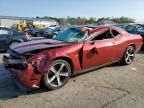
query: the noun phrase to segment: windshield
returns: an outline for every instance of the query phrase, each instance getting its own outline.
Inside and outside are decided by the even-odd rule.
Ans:
[[[70,28],[58,34],[57,37],[56,37],[53,39],[58,40],[68,42],[78,42],[83,40],[87,38],[87,34],[84,32],[78,29],[74,28]]]

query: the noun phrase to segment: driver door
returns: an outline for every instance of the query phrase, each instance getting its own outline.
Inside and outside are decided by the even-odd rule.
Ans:
[[[95,40],[91,41],[87,41],[84,43],[83,50],[83,65],[82,63],[83,69],[85,69],[95,67],[99,65],[101,65],[109,63],[115,60],[116,60],[116,55],[115,57],[116,51],[115,47],[114,49],[115,43],[115,39],[113,38],[109,38],[111,39]]]

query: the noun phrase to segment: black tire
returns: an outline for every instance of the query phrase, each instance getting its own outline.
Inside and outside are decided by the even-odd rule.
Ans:
[[[141,50],[144,50],[144,43],[141,48]]]
[[[22,42],[19,41],[14,41],[10,42],[10,43],[8,47],[9,48],[14,45],[16,45]]]
[[[124,65],[129,65],[134,61],[135,55],[135,48],[133,46],[129,46],[126,50],[124,54],[122,59],[121,59],[120,63]],[[130,55],[131,55],[131,56],[130,57]]]
[[[44,84],[48,89],[53,90],[57,89],[62,87],[67,83],[71,76],[71,67],[69,63],[67,61],[63,60],[56,60],[54,61],[49,65],[47,73],[44,75],[43,80]],[[61,76],[62,75],[64,76]]]

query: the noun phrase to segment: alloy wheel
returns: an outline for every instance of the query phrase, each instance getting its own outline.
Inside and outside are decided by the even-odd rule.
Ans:
[[[49,68],[47,76],[47,82],[51,87],[58,88],[64,85],[65,82],[67,82],[68,78],[69,80],[70,74],[68,67],[69,68],[64,62],[59,63],[61,62],[57,63],[56,63]]]
[[[134,47],[130,46],[130,48],[129,46],[125,54],[125,61],[127,64],[131,64],[133,62],[135,55],[135,51]]]

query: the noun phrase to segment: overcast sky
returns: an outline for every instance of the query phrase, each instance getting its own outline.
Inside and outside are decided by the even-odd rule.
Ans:
[[[7,16],[20,16],[27,17],[44,16],[63,17],[71,16],[72,17],[79,17],[77,16],[84,17],[97,17],[95,18],[104,17],[116,17],[125,16],[134,18],[138,21],[144,21],[144,0],[0,0],[0,15]]]

